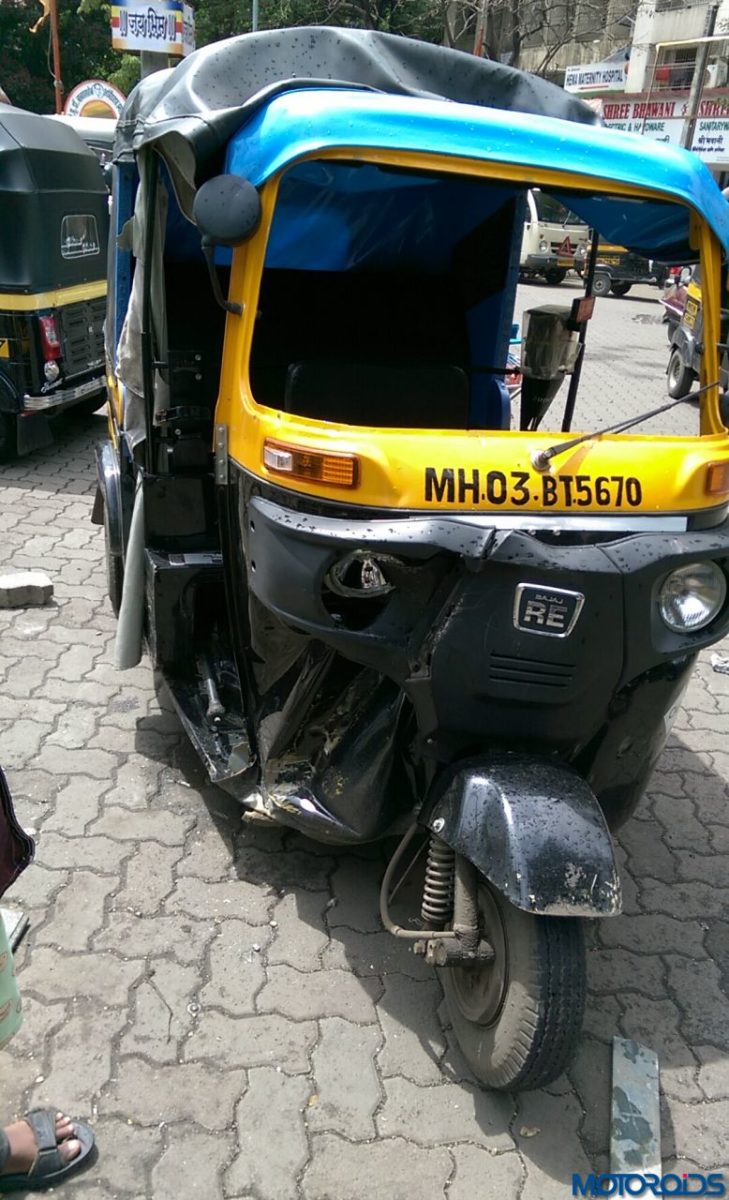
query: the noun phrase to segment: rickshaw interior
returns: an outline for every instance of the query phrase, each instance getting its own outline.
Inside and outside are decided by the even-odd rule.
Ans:
[[[517,182],[406,167],[386,161],[308,159],[294,164],[265,186],[271,193],[255,320],[247,360],[248,396],[258,405],[294,416],[337,425],[403,429],[508,430],[520,427],[519,407],[511,404],[504,378],[513,322],[521,320],[523,300],[518,284],[520,243],[529,181]],[[209,439],[219,385],[226,314],[214,297],[196,228],[180,211],[165,167],[159,176],[167,210],[164,243],[165,344],[155,358],[167,364],[168,408],[195,404]],[[688,207],[659,198],[604,194],[597,190],[549,188],[539,182],[544,201],[568,210],[599,233],[642,254],[684,261],[698,257]],[[686,406],[662,425],[660,416],[645,426],[648,433],[699,433],[697,408]],[[564,403],[570,378],[561,385],[560,402],[549,404],[539,424],[544,430],[564,428]],[[232,254],[226,247],[215,247],[215,268],[223,295],[228,295]],[[640,396],[630,397],[631,412],[640,413]],[[588,330],[584,366],[589,369],[590,339]],[[573,426],[582,429],[578,404]],[[117,313],[117,331],[125,311]]]

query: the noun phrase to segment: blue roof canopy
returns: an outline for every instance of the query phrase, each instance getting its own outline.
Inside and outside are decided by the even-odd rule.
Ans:
[[[442,101],[327,87],[311,88],[281,92],[257,111],[229,142],[225,170],[247,177],[257,186],[300,159],[335,149],[350,151],[355,162],[361,149],[392,150],[522,167],[524,187],[532,182],[535,169],[552,167],[566,174],[565,187],[554,194],[603,236],[649,257],[677,263],[695,261],[698,254],[689,239],[689,205],[701,213],[729,253],[729,206],[706,168],[694,154],[633,135],[554,118]],[[351,260],[353,237],[366,201],[373,217],[382,206],[384,185],[389,189],[388,204],[394,207],[381,229],[391,232],[396,191],[417,186],[411,176],[351,167],[323,176],[320,164],[297,167],[281,196],[282,206],[268,253],[275,256],[288,237],[286,216],[307,221],[319,247],[329,246],[331,269],[337,269],[337,252],[331,246],[348,244],[351,249],[339,253],[340,270]],[[465,232],[475,200],[468,180],[430,197],[439,203],[459,203],[453,224]],[[600,196],[602,180],[612,180],[633,188],[648,187],[665,195],[665,202]],[[573,189],[572,174],[595,183],[595,195]],[[496,184],[501,202],[516,185]],[[321,199],[326,193],[328,207],[325,215]],[[481,220],[489,212],[480,202]]]

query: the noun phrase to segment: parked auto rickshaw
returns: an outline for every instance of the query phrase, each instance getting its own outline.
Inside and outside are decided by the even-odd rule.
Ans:
[[[0,224],[0,460],[27,452],[51,440],[47,418],[76,405],[93,411],[102,403],[105,387],[103,333],[105,308],[108,219],[108,194],[96,155],[86,147],[71,128],[47,118],[4,105],[0,107],[0,202],[3,218]]]
[[[728,630],[729,438],[718,409],[719,276],[729,240],[729,212],[707,170],[695,156],[595,126],[592,110],[547,83],[494,63],[387,35],[326,28],[249,35],[199,50],[172,71],[143,80],[126,104],[115,149],[114,224],[120,240],[111,261],[109,329],[110,437],[100,449],[96,521],[105,521],[111,599],[120,612],[116,656],[120,668],[138,662],[143,641],[211,778],[237,796],[246,810],[335,845],[399,837],[382,884],[382,924],[439,970],[459,1044],[478,1079],[497,1090],[535,1087],[560,1074],[579,1035],[585,995],[583,920],[621,912],[620,884],[611,834],[637,806],[700,651]],[[518,412],[506,387],[527,188],[544,189],[605,239],[621,238],[635,254],[682,263],[700,256],[707,289],[699,412],[686,404],[684,435],[647,432],[676,401],[642,413],[639,391],[631,390],[631,419],[611,420],[612,384],[599,421],[573,426],[592,298],[535,307],[524,315]],[[401,883],[416,860],[422,875],[418,910],[401,912]],[[594,238],[586,285],[593,279],[598,242]]]
[[[670,338],[670,350],[667,371],[667,387],[670,396],[677,397],[690,391],[700,376],[704,334],[704,321],[702,307],[701,266],[695,264],[688,279],[684,278],[684,306],[680,320],[674,326]],[[719,376],[724,393],[729,385],[729,359],[724,348],[729,330],[729,298],[727,294],[726,279],[722,276],[720,342],[722,347]]]
[[[593,295],[604,296],[610,293],[619,297],[625,296],[634,284],[643,283],[662,287],[669,269],[668,264],[651,260],[645,257],[632,252],[624,246],[601,241],[598,246],[597,257],[592,288]],[[575,263],[577,271],[584,272],[585,261],[581,256]]]

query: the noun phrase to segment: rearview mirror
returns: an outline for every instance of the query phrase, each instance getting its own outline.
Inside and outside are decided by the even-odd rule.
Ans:
[[[261,221],[261,205],[258,191],[247,179],[233,175],[219,175],[205,182],[196,193],[193,203],[192,216],[205,244],[233,247],[241,245],[255,233]]]

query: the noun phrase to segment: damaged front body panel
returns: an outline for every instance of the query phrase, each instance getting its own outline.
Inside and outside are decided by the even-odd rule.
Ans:
[[[502,530],[456,517],[343,515],[331,506],[305,511],[236,470],[231,485],[220,489],[227,604],[227,678],[237,663],[236,687],[227,696],[241,706],[234,735],[213,776],[242,798],[317,838],[344,843],[372,840],[405,828],[440,774],[471,758],[507,752],[570,770],[561,785],[574,781],[595,797],[611,829],[623,822],[634,808],[666,738],[665,714],[679,701],[703,637],[673,634],[653,619],[643,597],[690,552],[692,560],[715,555],[725,536],[720,530],[693,534],[689,550],[668,535],[563,534]],[[539,596],[560,600],[563,592],[582,599],[568,636],[540,636],[520,623],[518,596],[525,583]],[[199,640],[206,597],[198,565],[191,590],[172,599],[168,624],[190,645]],[[530,803],[548,823],[551,804],[526,798],[518,816],[526,820]],[[166,674],[180,678],[180,655],[170,646]],[[606,864],[601,910],[610,908],[610,871]],[[199,645],[188,661],[194,679],[196,658],[211,650]],[[207,579],[220,574],[219,560],[205,568]],[[565,797],[568,824],[576,819]],[[214,664],[226,656],[214,650]]]

